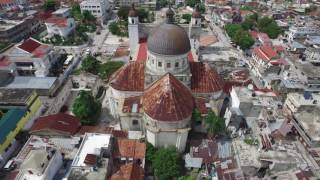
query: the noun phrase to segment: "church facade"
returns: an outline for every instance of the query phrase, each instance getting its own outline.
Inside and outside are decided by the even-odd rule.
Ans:
[[[132,61],[120,68],[111,78],[107,95],[107,99],[110,111],[113,116],[120,121],[121,128],[127,130],[141,131],[145,134],[146,140],[156,147],[162,147],[175,146],[179,152],[184,152],[188,135],[192,127],[192,111],[198,107],[197,100],[199,98],[211,100],[217,100],[223,98],[224,94],[223,92],[224,82],[215,70],[211,68],[208,64],[200,62],[189,62],[188,55],[192,49],[190,41],[190,36],[195,36],[198,34],[188,34],[185,29],[174,23],[174,12],[170,7],[166,13],[166,21],[153,28],[147,38],[147,58],[146,62],[142,62]],[[137,13],[133,6],[129,13],[129,27],[130,49],[135,51],[139,41],[138,29],[137,28],[139,23]],[[192,23],[196,23],[199,26],[201,19],[200,15],[197,11],[192,14]]]

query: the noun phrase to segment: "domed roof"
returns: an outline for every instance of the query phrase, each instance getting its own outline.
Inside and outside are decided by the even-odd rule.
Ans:
[[[166,55],[179,55],[188,53],[191,49],[190,42],[187,32],[181,27],[175,24],[174,23],[174,13],[170,5],[169,8],[166,13],[167,18],[165,23],[163,23],[156,27],[154,27],[149,36],[147,42],[147,46],[149,51],[159,54]]]
[[[134,3],[132,3],[131,9],[129,11],[128,16],[131,17],[138,17],[138,12],[135,8]]]
[[[171,74],[169,72],[149,87],[144,93],[142,100],[144,112],[150,117],[155,120],[162,121],[178,121],[183,120],[191,116],[193,110],[195,106],[194,100],[191,91]]]

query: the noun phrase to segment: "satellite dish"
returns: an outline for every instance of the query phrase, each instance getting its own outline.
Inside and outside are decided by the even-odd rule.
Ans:
[[[252,84],[249,84],[248,87],[249,90],[253,90],[254,88]]]

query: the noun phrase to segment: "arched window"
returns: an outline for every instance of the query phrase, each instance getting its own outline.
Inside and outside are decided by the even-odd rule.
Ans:
[[[176,68],[180,67],[179,66],[179,62],[176,62],[175,65]]]

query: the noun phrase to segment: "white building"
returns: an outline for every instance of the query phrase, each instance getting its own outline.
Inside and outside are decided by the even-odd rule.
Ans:
[[[62,37],[66,37],[74,31],[75,27],[75,22],[73,18],[56,17],[52,17],[45,20],[45,23],[47,30],[49,36],[57,35]]]
[[[29,38],[3,52],[4,57],[6,57],[6,61],[15,65],[16,68],[14,73],[20,76],[27,76],[46,77],[49,73],[52,64],[56,62],[56,61],[60,56],[59,52],[55,50],[52,46],[42,43],[32,38]]]
[[[320,94],[316,93],[304,92],[304,94],[296,93],[289,93],[285,101],[286,108],[287,108],[293,113],[295,113],[304,109],[311,108],[315,108],[313,107],[319,106],[320,100]]]
[[[85,0],[80,3],[81,12],[88,11],[92,13],[95,17],[105,19],[107,15],[110,8],[110,5],[108,0]]]
[[[112,143],[111,138],[113,137],[109,134],[86,133],[80,146],[72,162],[70,171],[69,171],[64,179],[78,178],[82,176],[88,179],[103,180],[110,174],[111,162],[109,159],[111,155],[111,149]]]
[[[71,9],[69,8],[61,8],[57,10],[52,13],[53,16],[58,17],[66,18],[70,17],[71,13]]]
[[[59,170],[63,163],[62,158],[63,160],[61,153],[57,149],[53,149],[47,148],[49,149],[42,148],[44,149],[34,149],[29,152],[26,157],[23,161],[19,168],[19,172],[15,179],[18,180],[52,180],[57,172]]]

